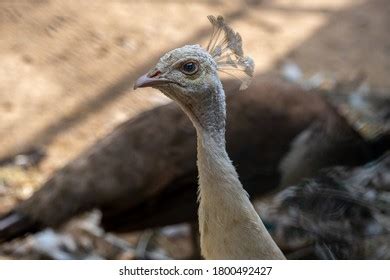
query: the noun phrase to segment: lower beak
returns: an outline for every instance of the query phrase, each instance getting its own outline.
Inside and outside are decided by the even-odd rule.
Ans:
[[[137,80],[134,85],[134,90],[138,88],[146,87],[150,87],[166,84],[171,82],[167,79],[161,78],[152,78],[147,76],[147,74],[146,74],[137,79]]]

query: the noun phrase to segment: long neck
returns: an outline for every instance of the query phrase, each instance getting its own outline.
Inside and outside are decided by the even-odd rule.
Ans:
[[[225,146],[225,107],[224,94],[222,86],[218,86],[207,106],[191,109],[191,118],[197,131],[197,162],[199,174],[199,221],[202,253],[206,259],[284,259],[283,255],[267,231],[250,201],[238,178],[236,171],[228,156]]]

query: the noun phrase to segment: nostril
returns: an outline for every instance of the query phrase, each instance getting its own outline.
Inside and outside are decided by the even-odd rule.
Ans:
[[[154,78],[158,77],[161,73],[160,71],[156,71],[156,72],[150,75],[150,78]]]

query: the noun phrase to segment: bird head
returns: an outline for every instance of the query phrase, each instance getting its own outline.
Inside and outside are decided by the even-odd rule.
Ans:
[[[152,87],[158,89],[168,97],[177,102],[187,114],[193,122],[196,128],[200,128],[211,131],[224,131],[225,121],[225,96],[221,82],[218,73],[221,72],[232,75],[242,82],[240,89],[244,89],[248,87],[254,70],[254,64],[252,59],[243,55],[241,36],[230,28],[221,16],[215,17],[210,15],[208,18],[212,24],[213,30],[208,46],[205,49],[198,45],[187,45],[170,51],[161,57],[158,63],[147,73],[139,78],[134,85],[134,89],[142,87]],[[235,71],[238,75],[231,73]]]
[[[242,82],[240,90],[248,87],[254,70],[254,64],[252,59],[248,57],[244,57],[242,49],[242,40],[240,35],[232,30],[225,22],[222,16],[215,17],[211,16],[208,17],[213,27],[213,33],[206,49],[198,45],[188,45],[170,51],[161,57],[158,63],[147,73],[139,78],[134,85],[134,89],[142,87],[152,87],[158,89],[171,98],[175,100],[182,99],[189,96],[205,94],[210,93],[219,81],[218,72],[225,72],[238,78]],[[238,71],[238,75],[232,73]]]
[[[134,88],[145,87],[152,87],[158,89],[171,98],[177,101],[182,101],[188,97],[203,93],[218,80],[217,68],[217,64],[209,53],[199,45],[187,45],[168,52],[160,58],[159,63],[146,74],[140,77],[136,82]]]

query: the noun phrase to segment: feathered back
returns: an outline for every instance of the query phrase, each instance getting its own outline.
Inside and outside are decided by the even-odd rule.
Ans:
[[[239,79],[242,83],[240,87],[240,90],[246,89],[249,85],[252,79],[254,71],[254,61],[249,57],[244,55],[242,47],[242,39],[239,33],[234,31],[233,29],[226,24],[222,16],[215,17],[210,15],[208,18],[214,28],[206,50],[209,52],[216,62],[218,67],[218,70]],[[231,71],[238,72],[238,74],[232,74]]]

